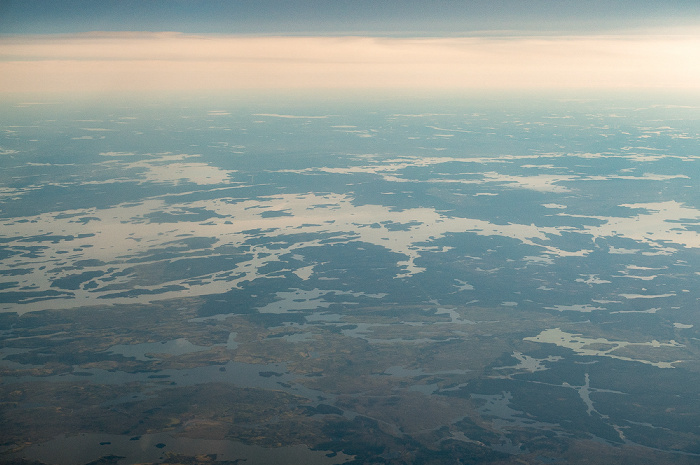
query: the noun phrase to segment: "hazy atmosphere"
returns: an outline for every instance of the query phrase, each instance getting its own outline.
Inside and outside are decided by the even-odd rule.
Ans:
[[[700,3],[693,1],[298,1],[75,1],[0,1],[0,463],[15,464],[586,464],[692,464],[700,462],[700,45]]]

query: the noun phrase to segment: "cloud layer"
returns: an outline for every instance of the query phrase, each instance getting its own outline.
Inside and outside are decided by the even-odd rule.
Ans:
[[[253,37],[164,33],[91,33],[59,36],[6,36],[0,40],[0,88],[5,92],[199,90],[278,89],[387,89],[468,89],[657,88],[700,89],[700,36],[639,36],[420,38],[326,37]]]

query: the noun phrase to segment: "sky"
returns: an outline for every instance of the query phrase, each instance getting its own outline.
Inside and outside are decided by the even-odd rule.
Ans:
[[[280,89],[580,89],[661,89],[700,90],[700,3],[696,0],[653,1],[647,0],[492,0],[488,1],[338,0],[278,1],[264,0],[139,0],[103,1],[81,0],[0,0],[0,92],[79,92]]]

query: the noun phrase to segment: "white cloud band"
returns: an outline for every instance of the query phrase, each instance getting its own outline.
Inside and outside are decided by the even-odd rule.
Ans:
[[[700,88],[700,36],[643,36],[423,38],[321,37],[262,37],[189,35],[174,33],[92,33],[61,36],[6,36],[0,40],[0,87],[4,92],[51,91],[221,90],[281,88],[402,88],[407,89],[550,88]]]

